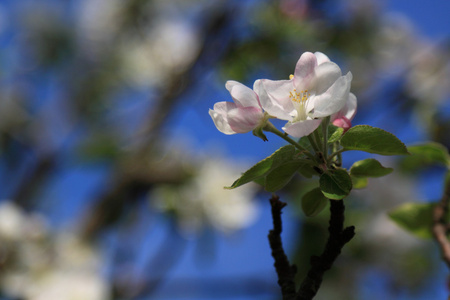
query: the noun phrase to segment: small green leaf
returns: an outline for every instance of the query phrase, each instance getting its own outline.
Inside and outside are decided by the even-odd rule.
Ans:
[[[349,129],[341,138],[341,144],[345,150],[357,150],[384,155],[399,155],[408,154],[406,146],[396,137],[392,134],[379,128],[373,127],[366,125],[358,125]]]
[[[343,128],[334,126],[335,125],[330,125],[328,129],[329,135],[328,139],[328,143],[332,143],[336,142],[340,140],[342,136],[344,131]]]
[[[396,224],[404,229],[417,236],[423,238],[430,238],[432,234],[431,230],[433,222],[433,209],[435,205],[434,203],[406,203],[391,211],[388,215]]]
[[[350,192],[352,188],[352,181],[349,175],[346,170],[342,169],[338,169],[336,170],[330,170],[322,174],[319,181],[321,191],[327,198],[335,200],[339,200],[345,198]]]
[[[361,160],[354,163],[350,170],[350,174],[353,176],[360,177],[381,177],[389,174],[394,170],[391,168],[387,168],[382,166],[380,162],[375,159],[369,158],[370,159]]]
[[[273,153],[273,154],[259,162],[242,174],[242,176],[233,183],[230,187],[225,187],[228,189],[233,189],[242,185],[259,179],[267,175],[270,171],[287,162],[291,161],[295,158],[299,151],[292,145],[288,145],[283,147],[282,147]]]
[[[228,189],[233,189],[247,183],[258,179],[265,175],[271,168],[273,161],[274,160],[269,157],[254,165],[254,166],[245,172],[244,172],[242,176],[233,183],[230,187],[225,187]]]
[[[274,169],[266,176],[265,185],[265,189],[270,192],[274,192],[284,187],[292,178],[297,172],[297,171],[304,163],[296,161],[292,161],[294,162],[289,162],[282,165]]]
[[[365,177],[359,177],[351,176],[352,183],[353,187],[353,189],[362,189],[366,187],[367,187],[368,183],[368,179]]]
[[[413,155],[407,158],[415,161],[416,164],[424,165],[435,164],[440,164],[446,166],[450,166],[450,156],[446,147],[438,143],[431,142],[425,144],[417,145],[408,147],[408,151]]]
[[[302,204],[302,209],[306,216],[311,217],[316,215],[322,211],[325,207],[328,202],[328,199],[322,194],[321,189],[318,187],[314,189],[305,194],[302,199],[301,206]]]

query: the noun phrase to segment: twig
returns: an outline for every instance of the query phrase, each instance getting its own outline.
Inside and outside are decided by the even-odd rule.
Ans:
[[[343,200],[330,200],[330,218],[328,232],[329,230],[329,237],[324,250],[321,256],[311,256],[311,267],[302,283],[297,295],[297,300],[306,300],[313,299],[321,285],[324,272],[329,270],[340,253],[344,245],[350,241],[354,236],[354,226],[343,228],[344,220],[344,212],[345,208]]]
[[[284,251],[281,238],[282,226],[281,216],[282,208],[286,206],[286,203],[280,201],[278,195],[273,195],[270,200],[273,223],[273,230],[270,230],[268,236],[270,246],[272,251],[272,255],[275,261],[274,264],[278,277],[278,283],[281,289],[283,300],[295,299],[296,289],[294,279],[296,271],[295,265],[291,265]]]
[[[442,254],[442,258],[447,265],[450,270],[450,242],[447,236],[449,225],[450,224],[446,221],[449,208],[450,194],[450,181],[445,180],[446,186],[441,201],[434,207],[433,212],[433,225],[432,229],[433,235],[439,246]]]

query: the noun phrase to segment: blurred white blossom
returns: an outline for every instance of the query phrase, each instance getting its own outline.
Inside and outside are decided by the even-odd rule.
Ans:
[[[0,202],[0,235],[1,239],[17,240],[23,237],[25,216],[18,206],[11,202],[7,201]]]
[[[426,103],[443,101],[450,92],[448,81],[450,74],[450,65],[446,54],[437,43],[428,40],[416,33],[413,25],[409,20],[397,14],[388,14],[383,18],[379,31],[374,40],[375,59],[381,71],[388,75],[404,75],[406,79],[407,90],[415,98]]]
[[[170,76],[183,70],[190,64],[199,50],[199,39],[196,31],[189,20],[181,11],[177,13],[172,10],[168,10],[166,5],[151,5],[143,6],[144,12],[139,12],[143,15],[154,16],[139,22],[139,28],[134,30],[134,35],[126,31],[124,20],[131,18],[128,4],[118,0],[86,0],[80,2],[78,24],[77,23],[78,37],[87,55],[96,60],[103,59],[106,53],[114,49],[115,53],[114,58],[118,61],[120,75],[130,84],[144,87],[163,84]]]
[[[360,226],[361,236],[367,244],[372,244],[374,248],[385,248],[385,245],[389,245],[389,249],[385,249],[386,253],[399,252],[416,247],[420,247],[422,244],[420,240],[395,224],[388,216],[388,212],[402,203],[413,201],[417,200],[417,194],[414,183],[410,178],[406,178],[394,173],[387,176],[370,180],[368,187],[363,190],[357,191],[361,199],[372,210],[368,216]]]
[[[175,212],[181,231],[188,234],[198,232],[204,225],[210,225],[219,230],[227,233],[247,227],[254,221],[257,215],[257,207],[254,198],[256,191],[256,186],[249,184],[245,185],[233,190],[224,189],[224,186],[230,186],[240,175],[238,169],[228,162],[219,160],[206,160],[198,169],[198,171],[194,178],[189,182],[176,189],[170,186],[159,187],[152,196],[156,207],[163,211],[171,211]]]
[[[79,2],[79,6],[77,28],[79,36],[78,37],[81,41],[84,49],[88,49],[94,52],[94,54],[99,54],[104,50],[117,34],[120,29],[120,25],[122,18],[124,3],[119,0],[84,0]]]
[[[380,23],[380,26],[373,40],[374,57],[377,68],[383,73],[389,75],[397,75],[403,73],[409,64],[411,58],[415,50],[416,36],[413,26],[408,19],[401,15],[392,13],[384,15]]]
[[[108,299],[108,283],[101,275],[100,270],[100,255],[92,246],[82,241],[73,233],[62,231],[56,234],[51,233],[45,220],[42,216],[26,212],[10,201],[2,201],[0,205],[0,253],[2,265],[2,272],[0,276],[0,289],[8,296],[28,300],[99,300]]]
[[[169,79],[171,75],[182,72],[192,61],[199,50],[198,36],[190,24],[182,20],[165,20],[156,24],[145,33],[143,37],[136,39],[127,40],[119,45],[119,49],[121,64],[125,76],[131,83],[142,86],[150,83],[155,85],[164,84]]]

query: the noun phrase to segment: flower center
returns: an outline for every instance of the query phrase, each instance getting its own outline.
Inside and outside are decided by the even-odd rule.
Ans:
[[[299,92],[295,89],[289,93],[289,97],[291,101],[292,101],[297,112],[297,115],[295,116],[293,121],[299,121],[306,120],[307,118],[306,110],[306,106],[310,93],[308,93],[308,90],[304,90]]]

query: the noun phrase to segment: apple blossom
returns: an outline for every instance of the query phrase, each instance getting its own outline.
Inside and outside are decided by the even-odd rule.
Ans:
[[[314,131],[320,124],[323,118],[330,116],[340,111],[345,105],[349,99],[352,76],[350,72],[343,76],[340,69],[335,63],[331,62],[325,54],[318,52],[314,53],[308,52],[304,52],[301,56],[297,63],[294,74],[290,76],[290,80],[284,80],[274,81],[265,79],[261,80],[262,84],[256,86],[255,90],[258,94],[263,109],[270,115],[280,119],[289,121],[282,130],[295,137],[300,137],[308,135]]]
[[[261,106],[259,98],[255,91],[236,81],[227,81],[226,86],[234,102],[219,102],[214,105],[214,109],[208,111],[218,130],[225,134],[229,135],[239,133],[245,133],[253,130],[263,125],[265,116]],[[254,89],[259,88],[260,80],[254,82]]]

